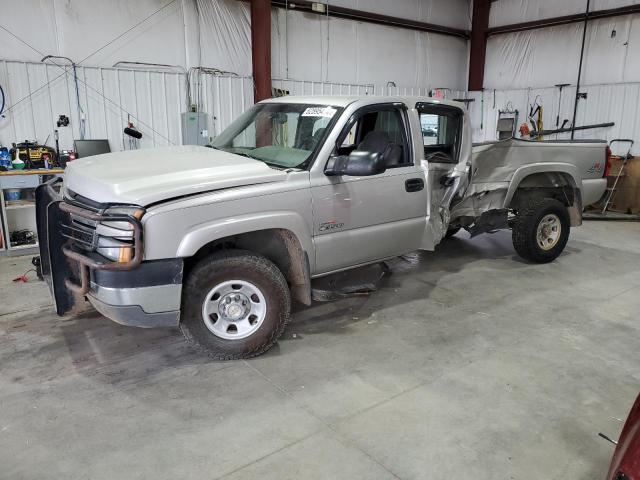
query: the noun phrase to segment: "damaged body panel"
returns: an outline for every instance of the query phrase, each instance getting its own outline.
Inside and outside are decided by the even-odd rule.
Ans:
[[[313,299],[327,299],[363,293],[363,287],[328,290],[310,287],[312,280],[380,262],[417,250],[434,250],[439,243],[463,227],[473,236],[511,227],[515,250],[525,259],[541,263],[553,260],[565,247],[571,226],[580,226],[582,207],[597,200],[605,191],[606,144],[598,141],[546,142],[511,140],[473,145],[470,119],[463,104],[421,97],[282,97],[259,102],[213,140],[211,148],[188,146],[120,152],[76,160],[68,165],[63,183],[44,184],[37,191],[37,217],[43,275],[51,288],[58,314],[65,314],[85,298],[99,311],[118,323],[143,327],[180,325],[189,341],[218,358],[245,358],[265,351],[280,335],[288,318],[291,298],[308,306]]]
[[[479,218],[487,211],[515,209],[523,198],[532,195],[548,195],[559,198],[569,209],[572,227],[581,225],[581,214],[583,206],[596,202],[602,195],[606,187],[606,180],[603,176],[605,165],[603,151],[606,145],[605,141],[534,141],[511,139],[503,141],[486,143],[474,146],[470,168],[472,173],[468,189],[451,210],[452,223],[466,224],[469,220]]]

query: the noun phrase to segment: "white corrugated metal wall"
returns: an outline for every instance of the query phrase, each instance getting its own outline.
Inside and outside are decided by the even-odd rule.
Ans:
[[[356,84],[332,82],[324,82],[284,79],[273,79],[272,83],[274,88],[282,89],[288,91],[290,95],[368,95],[383,96],[387,95],[394,96],[429,96],[430,92],[429,88],[422,86],[391,86],[379,84]],[[466,91],[444,88],[444,92],[447,99],[460,98],[466,98]]]
[[[496,129],[499,110],[505,110],[508,106],[519,111],[518,125],[526,121],[530,106],[536,99],[544,105],[543,120],[545,129],[556,129],[556,116],[559,115],[559,124],[562,125],[564,119],[572,120],[576,87],[564,87],[560,100],[558,87],[530,89],[505,89],[485,90],[484,93],[472,92],[468,95],[475,100],[470,107],[474,137],[474,141],[478,142],[496,139]],[[616,123],[613,127],[576,131],[575,139],[596,138],[610,140],[616,138],[629,138],[637,140],[633,151],[639,154],[640,132],[640,82],[614,84],[584,85],[580,90],[587,93],[587,99],[580,99],[576,122],[576,126],[612,122]],[[569,132],[545,137],[551,139],[570,139]]]
[[[143,133],[140,148],[181,144],[180,113],[186,111],[186,74],[177,72],[153,71],[91,67],[77,67],[78,91],[77,96],[73,71],[69,66],[9,61],[0,61],[0,81],[10,102],[0,123],[0,143],[7,145],[16,141],[36,139],[53,146],[53,131],[57,128],[60,135],[60,148],[73,148],[73,140],[81,138],[81,122],[78,118],[84,118],[84,137],[88,139],[107,138],[113,150],[121,150],[123,146],[123,129],[129,120]],[[250,77],[203,75],[200,91],[204,110],[211,115],[211,134],[215,135],[253,103],[253,83]],[[60,114],[68,116],[72,121],[68,127],[55,127]]]
[[[139,148],[155,147],[181,144],[180,113],[186,111],[186,74],[179,72],[156,71],[94,67],[77,67],[78,92],[76,96],[74,71],[70,66],[0,60],[0,81],[10,102],[0,123],[0,144],[9,145],[13,142],[25,140],[36,140],[54,147],[53,130],[58,129],[60,136],[60,148],[65,149],[73,148],[73,140],[81,138],[81,123],[78,118],[84,119],[84,139],[108,139],[113,152],[128,147],[128,142],[123,142],[123,129],[129,120],[143,133]],[[216,136],[238,116],[253,104],[253,82],[251,77],[203,75],[197,80],[192,78],[192,91],[197,93],[200,109],[210,115],[209,131],[211,136]],[[389,87],[381,85],[363,85],[340,83],[274,79],[273,87],[287,90],[294,95],[428,95],[426,87]],[[56,127],[56,121],[62,113],[72,120],[68,127]],[[464,92],[452,91],[448,96],[458,98],[464,96]]]

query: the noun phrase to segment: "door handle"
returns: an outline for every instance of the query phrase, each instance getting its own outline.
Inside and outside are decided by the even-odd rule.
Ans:
[[[413,178],[411,179],[407,179],[405,182],[405,190],[408,192],[415,192],[420,191],[424,189],[424,183],[423,179],[419,178]]]

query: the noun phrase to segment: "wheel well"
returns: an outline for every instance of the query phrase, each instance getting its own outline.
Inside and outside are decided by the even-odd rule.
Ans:
[[[311,305],[311,296],[309,262],[307,254],[303,249],[297,237],[291,231],[284,229],[268,229],[244,233],[214,240],[203,246],[191,257],[185,259],[185,276],[189,274],[190,269],[202,259],[221,250],[228,249],[239,249],[251,251],[262,255],[274,263],[287,279],[293,298],[306,305]]]
[[[581,224],[581,218],[582,206],[580,190],[576,185],[572,176],[564,172],[542,172],[532,174],[524,178],[519,184],[509,204],[509,208],[516,210],[529,201],[534,198],[552,198],[558,200],[566,206],[569,212],[572,226],[576,226]]]

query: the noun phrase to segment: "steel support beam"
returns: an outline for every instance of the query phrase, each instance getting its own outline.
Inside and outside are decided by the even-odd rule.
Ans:
[[[617,8],[603,10],[591,11],[588,13],[583,13],[537,20],[500,26],[487,29],[487,36],[537,29],[560,25],[583,22],[603,18],[607,18],[638,13],[640,13],[640,5],[636,4]]]
[[[254,101],[258,102],[272,96],[271,68],[271,0],[250,0],[251,28],[252,60],[252,64],[254,84]]]
[[[413,30],[452,36],[468,39],[471,33],[468,30],[455,28],[442,25],[429,23],[385,15],[354,9],[330,5],[322,2],[313,2],[306,0],[271,0],[272,7],[337,18],[341,18],[346,19]],[[314,3],[325,6],[325,10],[321,11],[313,8]]]
[[[484,74],[486,51],[487,37],[486,33],[489,22],[489,14],[491,5],[489,0],[473,0],[472,26],[470,48],[468,89],[471,91],[478,91],[483,89]]]

